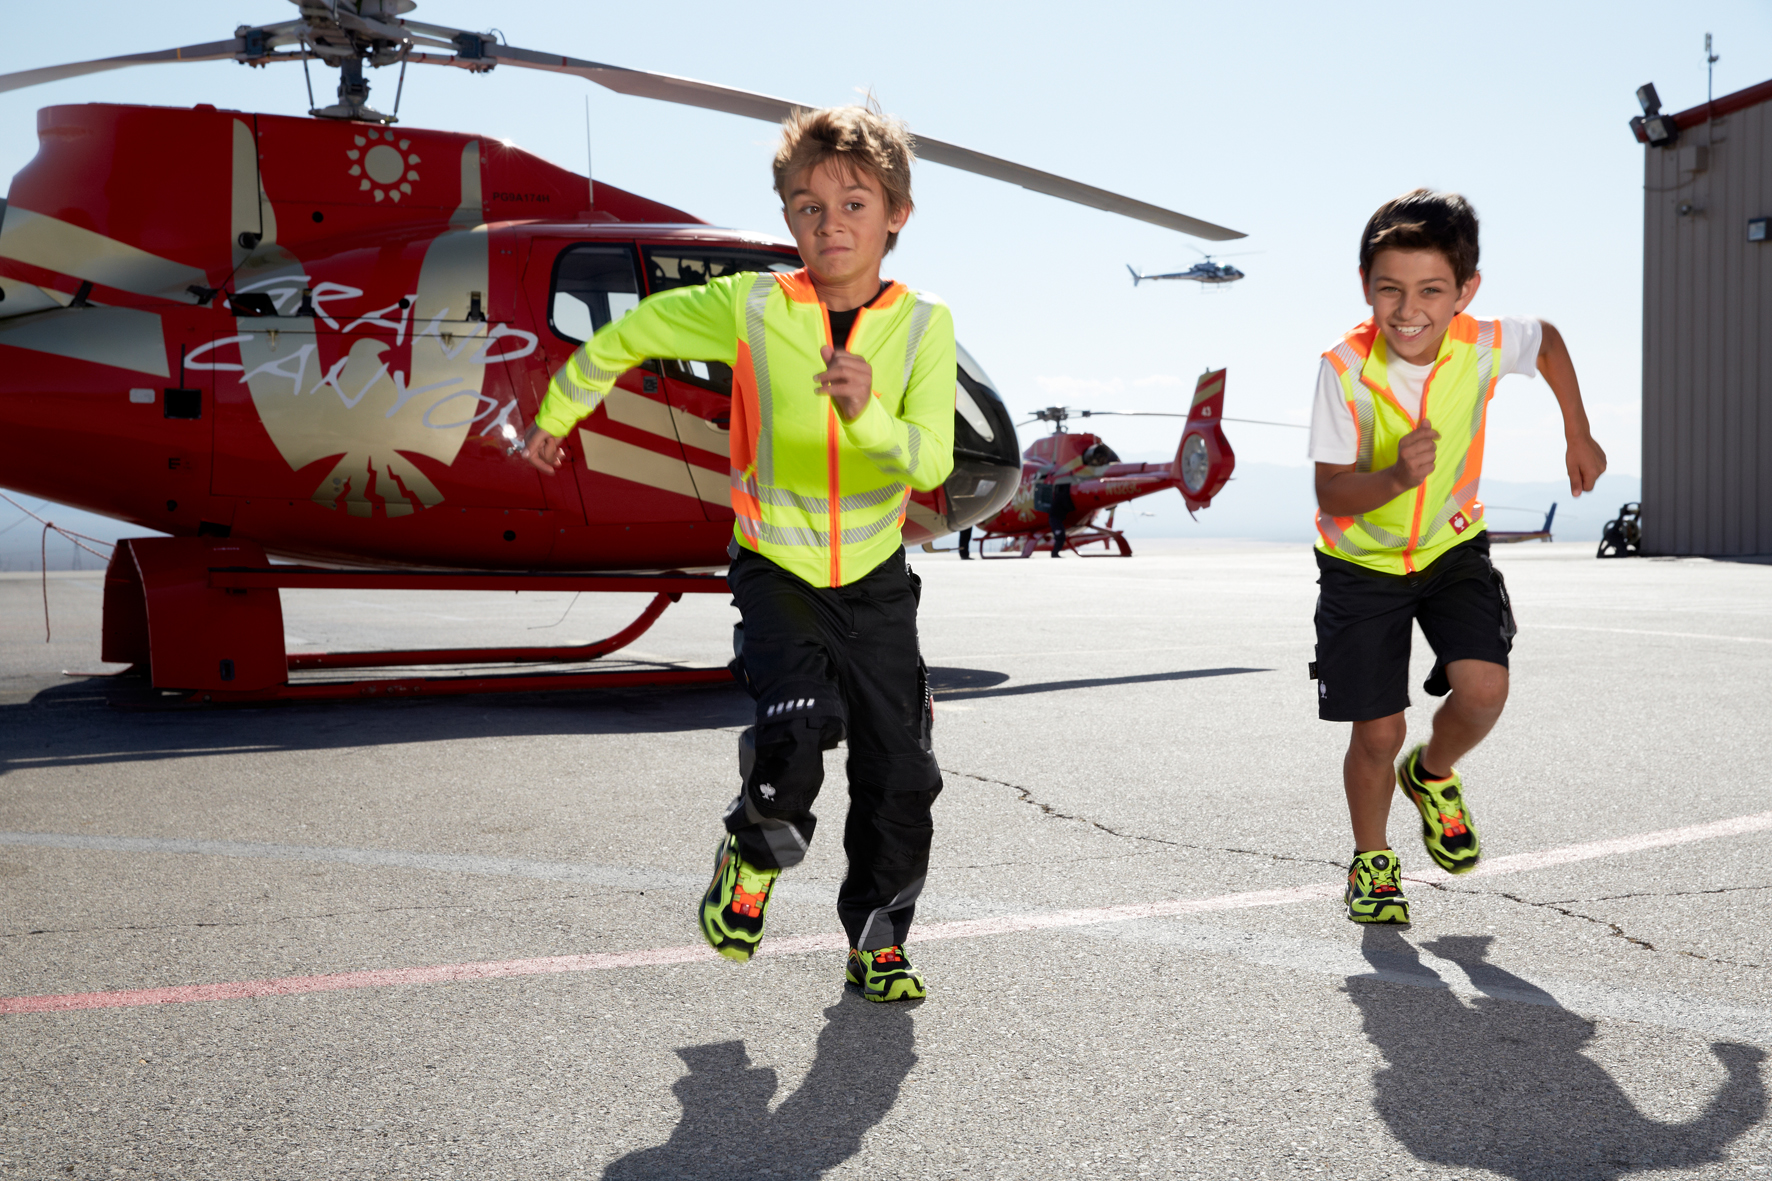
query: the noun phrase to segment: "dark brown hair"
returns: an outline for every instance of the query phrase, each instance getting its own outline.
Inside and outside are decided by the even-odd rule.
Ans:
[[[908,128],[900,121],[884,114],[870,101],[869,107],[856,105],[793,112],[782,124],[782,138],[773,162],[774,186],[785,204],[788,197],[786,186],[797,173],[830,162],[873,178],[881,187],[891,215],[914,207],[911,192],[911,167],[915,149]],[[888,234],[886,249],[890,253],[898,236],[896,232]]]
[[[1363,277],[1369,280],[1373,259],[1382,250],[1435,250],[1442,254],[1453,269],[1455,281],[1460,288],[1477,273],[1479,256],[1479,224],[1475,210],[1462,195],[1419,188],[1386,202],[1374,213],[1365,228],[1360,244],[1359,265]]]

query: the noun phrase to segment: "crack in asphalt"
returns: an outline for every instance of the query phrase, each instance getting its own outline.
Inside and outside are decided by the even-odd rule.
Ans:
[[[1721,965],[1766,970],[1768,965],[1724,959],[1684,949],[1660,947],[1626,932],[1620,924],[1570,909],[1564,902],[1587,903],[1613,900],[1609,897],[1589,899],[1570,899],[1557,902],[1540,902],[1527,899],[1511,892],[1455,889],[1448,883],[1409,879],[1413,884],[1424,885],[1443,892],[1481,898],[1499,898],[1537,909],[1548,909],[1565,916],[1607,928],[1610,935],[1647,951],[1683,956]],[[1621,898],[1646,897],[1667,897],[1680,895],[1713,894],[1771,888],[1767,886],[1747,886],[1701,891],[1691,891],[1615,896]]]
[[[1457,890],[1448,884],[1411,879],[1417,883],[1448,893],[1500,898],[1530,907],[1553,910],[1565,916],[1607,928],[1611,935],[1647,951],[1679,955],[1721,965],[1766,970],[1768,965],[1725,959],[1679,948],[1659,948],[1647,940],[1629,934],[1619,924],[1567,908],[1562,902],[1589,903],[1640,897],[1666,897],[1713,894],[1772,888],[1765,885],[1719,888],[1710,890],[1663,892],[1609,896],[1591,899],[1570,899],[1559,902],[1536,902],[1507,891]],[[1084,824],[1120,839],[1148,842],[1181,849],[1262,857],[1272,860],[1324,865],[1345,871],[1347,864],[1318,858],[1304,858],[1258,850],[1202,845],[1122,831],[1088,817],[1063,812],[1034,797],[1031,789],[996,778],[944,769],[944,773],[1011,789],[1016,792],[1021,802],[1037,808],[1046,816]]]
[[[944,774],[955,775],[983,783],[1006,787],[1016,792],[1020,802],[1039,809],[1043,814],[1057,819],[1086,824],[1102,832],[1120,839],[1153,843],[1173,848],[1194,851],[1254,856],[1276,861],[1285,861],[1327,866],[1344,872],[1346,864],[1320,858],[1300,857],[1254,849],[1203,845],[1123,831],[1088,817],[1062,812],[1033,796],[1032,789],[998,779],[944,768]]]

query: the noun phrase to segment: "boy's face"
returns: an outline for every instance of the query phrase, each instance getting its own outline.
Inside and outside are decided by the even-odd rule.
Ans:
[[[1474,274],[1462,287],[1456,283],[1451,262],[1439,250],[1381,250],[1373,259],[1370,273],[1362,276],[1366,299],[1386,340],[1390,355],[1414,365],[1431,364],[1453,319],[1470,304],[1480,284],[1480,275]]]
[[[891,211],[879,182],[862,170],[848,170],[831,161],[788,177],[783,216],[813,278],[827,287],[876,280],[886,249],[888,235],[902,229],[909,216],[910,210]]]

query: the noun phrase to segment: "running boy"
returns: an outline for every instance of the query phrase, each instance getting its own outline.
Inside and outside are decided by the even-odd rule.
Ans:
[[[720,361],[734,368],[730,463],[735,528],[728,579],[743,618],[743,665],[758,708],[740,743],[741,792],[728,809],[712,882],[698,909],[702,933],[720,955],[747,962],[761,941],[769,899],[780,872],[803,860],[817,820],[811,810],[823,780],[823,753],[847,738],[850,805],[844,837],[849,867],[836,904],[850,942],[846,979],[875,1002],[920,998],[927,989],[902,949],[926,874],[932,838],[931,807],[942,786],[931,743],[932,705],[915,629],[920,583],[904,561],[901,527],[910,491],[938,488],[953,469],[956,349],[950,311],[938,298],[880,278],[881,265],[911,213],[911,140],[901,123],[854,106],[798,113],[786,120],[774,164],[774,184],[805,268],[789,274],[743,273],[655,295],[590,339],[555,376],[525,443],[530,460],[545,471],[557,471],[561,438],[597,406],[621,372],[649,357]]]
[[[1418,189],[1380,206],[1365,228],[1358,255],[1362,285],[1373,315],[1323,356],[1313,413],[1310,455],[1316,465],[1319,587],[1315,676],[1321,719],[1354,724],[1342,771],[1356,845],[1345,897],[1350,920],[1406,924],[1410,912],[1386,833],[1393,781],[1418,809],[1428,854],[1454,875],[1476,868],[1481,848],[1456,763],[1485,737],[1500,717],[1507,695],[1513,620],[1504,582],[1491,563],[1479,488],[1487,403],[1502,375],[1542,373],[1563,413],[1571,494],[1591,491],[1607,463],[1591,434],[1569,352],[1555,326],[1535,319],[1477,320],[1463,314],[1479,290],[1477,217],[1464,197]],[[1392,767],[1405,742],[1411,626],[1418,621],[1437,658],[1424,689],[1434,696],[1450,695],[1434,717],[1431,738]]]

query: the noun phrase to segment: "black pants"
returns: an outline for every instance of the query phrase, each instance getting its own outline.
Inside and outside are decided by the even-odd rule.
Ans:
[[[1066,518],[1075,509],[1070,484],[1057,484],[1053,486],[1051,507],[1048,513],[1049,527],[1054,539],[1052,553],[1056,555],[1062,553],[1066,544]]]
[[[1414,576],[1373,572],[1342,558],[1316,551],[1320,590],[1315,617],[1317,644],[1311,675],[1318,681],[1319,716],[1324,720],[1362,722],[1400,713],[1410,705],[1407,684],[1413,626],[1418,623],[1437,658],[1424,689],[1437,697],[1450,692],[1444,666],[1459,660],[1476,659],[1507,667],[1516,626],[1504,580],[1490,558],[1490,538],[1484,533],[1450,548]]]
[[[816,588],[761,556],[740,548],[727,576],[745,624],[741,665],[757,704],[756,723],[741,739],[742,790],[724,818],[746,861],[759,866],[788,868],[803,860],[817,822],[811,809],[823,783],[823,753],[847,738],[850,806],[843,840],[850,865],[838,897],[838,911],[852,946],[869,951],[905,942],[927,871],[932,835],[931,809],[942,785],[931,742],[932,703],[917,641],[916,616],[920,585],[900,550],[853,584]]]

